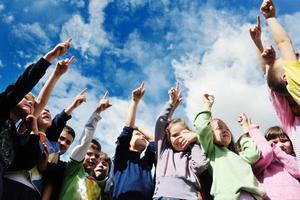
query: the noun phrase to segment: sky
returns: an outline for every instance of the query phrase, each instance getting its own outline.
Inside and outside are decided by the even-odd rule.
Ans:
[[[222,119],[228,124],[237,139],[242,132],[236,120],[243,111],[264,130],[279,123],[268,97],[264,79],[259,69],[254,46],[251,41],[248,29],[256,22],[261,0],[141,0],[86,0],[0,0],[0,89],[4,90],[7,85],[14,82],[29,64],[36,61],[60,42],[72,37],[72,47],[60,60],[74,55],[76,60],[58,82],[47,105],[53,116],[69,105],[73,99],[83,88],[87,87],[87,102],[74,111],[68,124],[75,129],[77,136],[71,148],[78,143],[85,123],[94,110],[105,91],[109,91],[112,107],[103,113],[94,136],[101,142],[103,151],[114,155],[115,142],[125,123],[132,90],[145,81],[146,92],[138,107],[137,124],[153,132],[156,119],[168,100],[167,90],[179,81],[184,101],[173,116],[185,119],[192,129],[192,121],[202,105],[202,94],[207,92],[215,95],[215,104],[212,111],[214,116]],[[300,49],[300,31],[298,19],[300,18],[300,3],[294,0],[275,0],[278,18],[292,39],[295,49]],[[52,65],[33,91],[36,96],[53,70],[58,59]],[[263,40],[265,45],[273,44],[266,22],[262,19]],[[70,150],[64,158],[69,156]]]

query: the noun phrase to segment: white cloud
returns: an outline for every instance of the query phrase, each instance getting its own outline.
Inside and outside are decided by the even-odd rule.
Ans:
[[[4,15],[3,17],[3,21],[8,24],[12,23],[14,20],[14,16],[12,15]]]
[[[27,43],[31,43],[37,45],[38,49],[39,50],[45,51],[45,49],[48,49],[51,43],[50,40],[44,30],[39,23],[35,22],[36,23],[28,24],[21,24],[13,26],[12,31],[13,34],[17,37],[21,39]]]
[[[6,7],[2,4],[0,4],[0,12],[2,12],[5,8]]]
[[[101,49],[109,44],[106,33],[102,25],[104,20],[104,14],[103,10],[109,2],[103,1],[91,0],[89,6],[89,17],[86,23],[82,16],[77,14],[72,16],[70,20],[69,20],[63,25],[61,34],[60,35],[62,41],[69,37],[73,37],[73,47],[81,51],[81,54],[85,55],[88,54],[94,56],[99,56],[101,52]]]

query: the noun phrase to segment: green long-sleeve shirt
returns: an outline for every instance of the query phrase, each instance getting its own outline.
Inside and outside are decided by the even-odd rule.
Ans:
[[[240,156],[231,151],[225,147],[221,147],[213,143],[213,140],[211,124],[211,113],[209,107],[201,110],[197,115],[194,121],[194,125],[199,136],[200,141],[202,148],[209,160],[210,167],[213,175],[213,181],[211,189],[211,193],[214,197],[215,200],[231,200],[238,199],[241,191],[244,191],[250,193],[257,199],[263,199],[265,192],[261,185],[254,176],[250,165],[243,160]],[[250,152],[253,154],[254,152]]]

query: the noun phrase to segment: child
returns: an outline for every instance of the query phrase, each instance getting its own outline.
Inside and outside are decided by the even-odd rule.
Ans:
[[[214,97],[208,94],[204,94],[203,99],[205,106],[197,115],[194,121],[194,125],[199,135],[201,146],[209,160],[209,163],[212,170],[213,178],[213,182],[211,192],[215,200],[220,199],[264,199],[265,193],[261,185],[254,176],[250,165],[243,160],[236,154],[234,152],[232,133],[227,126],[222,120],[218,119],[211,120],[211,108],[214,102]]]
[[[140,87],[132,91],[132,96],[127,119],[127,123],[117,140],[117,145],[114,160],[114,180],[113,199],[128,200],[139,199],[148,200],[152,199],[154,184],[153,178],[151,172],[153,166],[155,162],[155,149],[154,142],[150,142],[147,148],[147,144],[149,140],[153,139],[153,135],[135,128],[135,122],[137,106],[144,94],[145,90],[144,83],[142,83]],[[141,158],[141,153],[146,149],[144,156]]]
[[[272,67],[269,72],[271,76],[267,76],[267,79],[272,79],[276,85],[276,87],[271,88],[278,92],[280,92],[275,89],[280,88],[286,88],[290,95],[292,95],[293,99],[300,105],[300,89],[299,85],[300,81],[299,79],[300,71],[300,62],[296,59],[298,59],[293,47],[290,39],[288,35],[276,18],[275,6],[272,0],[263,0],[263,2],[260,9],[266,20],[270,28],[271,33],[274,40],[281,53],[282,59],[283,64],[277,67]]]
[[[278,117],[281,123],[282,127],[285,131],[291,138],[294,144],[296,156],[300,157],[300,134],[295,134],[300,132],[297,127],[300,125],[300,106],[297,104],[289,93],[284,93],[286,94],[279,93],[272,89],[272,85],[268,84],[269,88],[268,90],[271,101]],[[282,69],[282,62],[280,59],[276,59],[276,54],[273,48],[269,47],[264,50],[262,45],[261,38],[261,33],[260,20],[258,16],[257,25],[250,29],[250,34],[252,39],[256,45],[261,67],[263,74],[270,78],[270,77],[275,76],[273,72],[269,73],[271,72],[273,67]],[[300,158],[297,157],[298,168],[300,170]]]
[[[246,115],[242,114],[240,117],[241,124],[244,128],[244,131],[248,129],[251,139],[256,143],[258,147],[262,152],[260,158],[257,162],[253,163],[248,163],[252,165],[253,170],[255,174],[258,179],[263,185],[266,190],[267,195],[270,199],[274,200],[278,200],[285,199],[293,200],[299,199],[300,195],[300,185],[299,181],[300,177],[300,173],[297,167],[296,161],[294,156],[293,147],[291,142],[287,134],[283,130],[283,129],[277,126],[269,128],[266,132],[265,138],[260,131],[259,127],[250,124],[248,119]]]
[[[171,88],[169,91],[169,96],[170,100],[160,116],[158,117],[155,128],[155,137],[157,157],[156,180],[155,192],[153,198],[156,199],[192,199],[197,200],[200,192],[201,188],[198,178],[203,171],[207,169],[208,163],[207,159],[201,150],[199,145],[195,144],[197,141],[197,135],[189,130],[189,129],[184,121],[180,119],[171,119],[173,113],[181,101],[179,86],[177,82],[176,88]]]
[[[29,114],[33,114],[34,110],[34,99],[32,95],[28,94],[42,77],[45,73],[51,62],[58,57],[62,55],[67,51],[70,46],[71,38],[63,43],[58,44],[55,48],[50,51],[42,58],[36,63],[31,65],[25,71],[18,79],[15,83],[7,87],[5,91],[0,94],[0,129],[1,127],[0,142],[1,146],[0,153],[0,198],[2,193],[2,178],[3,170],[7,169],[11,164],[15,157],[16,151],[17,146],[18,148],[17,142],[15,137],[17,133],[15,123],[20,120],[26,120],[26,118]],[[27,150],[26,148],[31,148],[30,144],[24,147],[24,149]],[[38,136],[36,136],[36,142],[38,142]],[[34,167],[35,161],[34,164],[30,167]],[[34,118],[30,117],[30,119],[32,120]],[[27,157],[30,155],[24,155]]]
[[[109,177],[109,173],[111,169],[112,162],[110,158],[106,153],[102,152],[101,151],[99,163],[98,164],[94,170],[94,176],[100,185],[101,191],[101,200],[111,200],[112,198],[112,191],[105,191],[106,185],[106,183]]]
[[[92,139],[98,122],[101,118],[100,113],[104,111],[111,106],[108,99],[108,94],[107,91],[100,101],[95,111],[90,118],[85,126],[82,136],[81,141],[79,145],[75,147],[70,157],[65,173],[64,183],[61,192],[59,199],[65,199],[72,200],[79,199],[94,200],[99,198],[101,190],[94,178],[91,176],[93,171],[97,164],[98,164],[101,150],[101,146],[96,140]]]

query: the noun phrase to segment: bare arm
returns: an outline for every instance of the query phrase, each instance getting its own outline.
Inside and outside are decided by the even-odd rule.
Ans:
[[[69,58],[71,59],[66,59],[59,62],[58,63],[55,70],[51,75],[45,84],[40,92],[38,97],[34,106],[34,114],[35,116],[39,116],[39,115],[46,105],[49,99],[55,85],[59,79],[67,70],[69,66],[72,62],[74,59],[74,57]]]
[[[278,21],[276,17],[276,11],[275,6],[272,0],[264,0],[261,6],[261,11],[264,16],[265,17],[270,28],[271,33],[274,40],[279,50],[284,61],[297,61],[297,58],[290,38],[288,34],[281,25]]]
[[[143,96],[145,92],[144,82],[139,87],[132,91],[132,97],[131,102],[129,108],[129,110],[126,123],[128,127],[134,128],[135,124],[136,115],[137,107],[139,102]]]
[[[86,92],[87,88],[84,89],[78,94],[70,105],[65,109],[65,113],[69,116],[70,116],[72,112],[84,102],[86,102],[86,98],[84,93]]]

